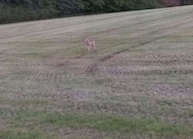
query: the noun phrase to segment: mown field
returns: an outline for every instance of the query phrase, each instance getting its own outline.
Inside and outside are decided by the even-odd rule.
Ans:
[[[5,25],[0,25],[0,139],[172,139],[193,139],[193,13],[193,6],[181,7],[107,14],[75,17]],[[97,50],[92,52],[88,52],[84,45],[83,40],[88,37],[95,38]]]

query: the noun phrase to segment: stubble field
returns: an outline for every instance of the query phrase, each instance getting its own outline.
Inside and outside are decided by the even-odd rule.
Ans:
[[[138,11],[98,15],[74,17],[59,19],[30,22],[5,25],[0,25],[0,139],[116,139],[151,139],[189,139],[193,138],[193,13],[193,6]],[[87,37],[95,38],[97,50],[92,52],[88,52],[83,41]]]

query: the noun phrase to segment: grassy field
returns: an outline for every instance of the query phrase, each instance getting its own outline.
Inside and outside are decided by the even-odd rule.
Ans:
[[[0,25],[0,139],[172,139],[193,139],[193,13],[193,6],[180,7],[139,11],[76,17],[5,25]],[[83,40],[88,37],[95,38],[97,50],[89,53],[84,45]]]

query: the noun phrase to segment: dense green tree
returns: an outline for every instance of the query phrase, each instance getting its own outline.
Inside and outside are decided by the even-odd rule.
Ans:
[[[153,8],[162,7],[163,3],[159,2],[164,0],[162,0],[0,0],[0,23],[16,22],[21,21],[32,20],[49,18],[65,16],[77,15],[84,14],[100,13],[109,12],[116,12],[121,11],[136,10]],[[193,4],[193,0],[182,0],[181,4]]]

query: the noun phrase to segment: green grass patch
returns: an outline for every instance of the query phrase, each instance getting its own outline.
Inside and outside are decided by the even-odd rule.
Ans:
[[[51,138],[44,134],[38,131],[33,131],[17,130],[9,130],[5,131],[0,131],[0,138],[3,139],[51,139]]]
[[[54,126],[64,127],[79,128],[89,128],[96,129],[100,131],[112,132],[133,133],[143,133],[159,135],[189,135],[193,135],[193,129],[182,125],[174,125],[163,122],[156,120],[137,118],[129,118],[116,116],[96,115],[90,115],[68,114],[50,113],[38,112],[23,112],[19,114],[18,115],[16,119],[24,123],[28,121],[29,122],[33,121],[37,122],[37,121],[41,124],[50,124]]]
[[[81,127],[94,128],[102,131],[106,131],[129,132],[151,133],[163,135],[181,135],[179,134],[186,135],[193,135],[193,129],[191,129],[178,125],[172,125],[158,121],[146,119],[129,119],[121,117],[109,116],[86,116],[74,115],[70,115],[50,114],[52,115],[47,115],[47,117],[45,117],[44,122],[49,123],[56,125],[63,126],[63,125],[71,127]]]

